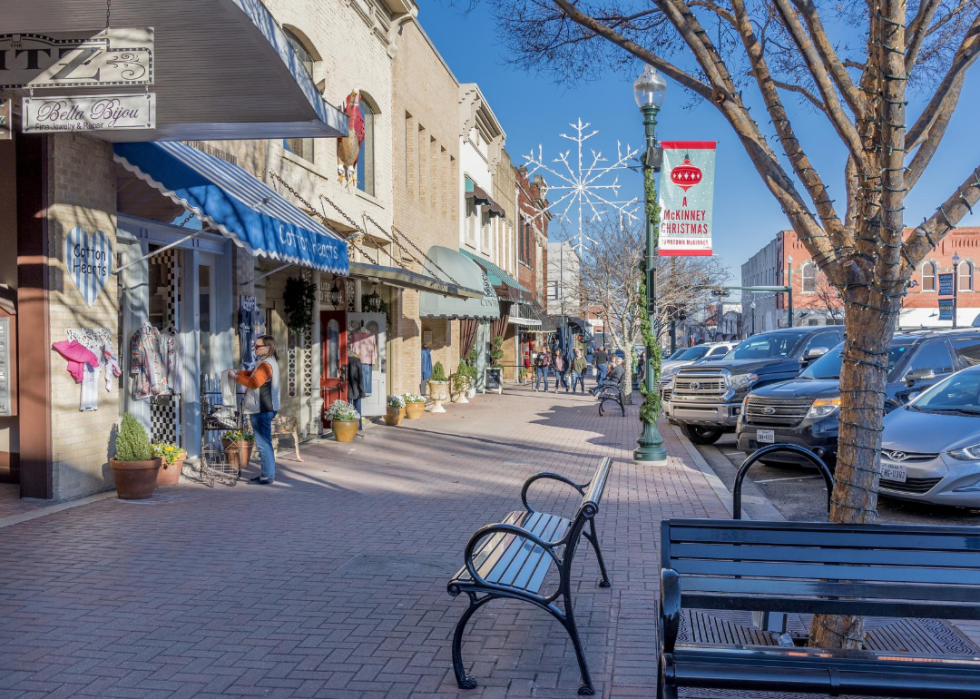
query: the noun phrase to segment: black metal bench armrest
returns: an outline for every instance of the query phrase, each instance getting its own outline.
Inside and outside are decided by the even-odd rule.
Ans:
[[[493,586],[477,573],[473,563],[473,552],[480,540],[487,536],[498,532],[507,533],[522,537],[541,547],[549,554],[560,570],[561,566],[561,561],[552,549],[564,543],[564,538],[553,542],[546,541],[526,530],[514,525],[500,523],[483,526],[472,536],[467,545],[464,554],[466,568],[474,581],[483,586]]]
[[[527,498],[527,494],[531,484],[538,480],[545,479],[557,480],[572,487],[581,495],[585,496],[585,489],[590,483],[581,484],[577,484],[565,477],[551,472],[542,472],[528,478],[524,483],[521,494],[521,500],[526,510],[530,512],[536,512],[528,503]]]
[[[662,653],[672,653],[679,633],[681,607],[682,603],[679,573],[672,569],[666,568],[661,570],[660,639]]]

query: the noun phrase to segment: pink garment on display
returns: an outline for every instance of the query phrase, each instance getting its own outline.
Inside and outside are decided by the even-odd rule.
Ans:
[[[362,364],[375,365],[377,358],[377,350],[375,336],[371,333],[363,331],[354,332],[352,343],[352,349],[358,356]]]
[[[84,365],[87,364],[94,369],[100,368],[100,362],[97,356],[83,345],[75,341],[61,341],[53,343],[52,347],[69,362],[67,369],[70,375],[75,379],[76,383],[82,383],[84,376]]]

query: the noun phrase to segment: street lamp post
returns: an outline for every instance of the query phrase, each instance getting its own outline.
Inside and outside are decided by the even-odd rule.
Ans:
[[[791,254],[788,258],[789,267],[788,274],[788,327],[792,328],[794,320],[792,288],[793,266],[793,258]]]
[[[634,84],[634,98],[643,115],[646,143],[646,150],[643,162],[646,222],[646,252],[645,256],[646,286],[646,307],[653,336],[652,340],[648,337],[645,342],[645,360],[648,365],[644,373],[645,391],[646,395],[654,395],[659,378],[659,366],[651,365],[659,330],[655,312],[656,298],[656,267],[658,258],[657,231],[652,209],[656,202],[652,200],[654,193],[654,171],[659,168],[659,152],[655,137],[656,117],[663,103],[666,90],[666,80],[648,63]],[[641,415],[642,432],[637,442],[639,447],[634,452],[634,461],[666,462],[667,454],[657,424],[658,415],[654,415],[652,419],[644,420]]]
[[[959,268],[960,258],[957,251],[952,255],[953,269],[953,310],[952,327],[957,328],[958,297],[959,275],[958,266]]]
[[[750,304],[751,313],[752,313],[751,335],[754,336],[756,331],[755,330],[755,322],[756,306],[756,302],[753,300]]]

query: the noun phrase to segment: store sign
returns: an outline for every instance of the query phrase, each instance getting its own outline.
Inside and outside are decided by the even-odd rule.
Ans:
[[[939,309],[939,321],[952,321],[954,312],[954,300],[950,298],[951,299],[938,299]]]
[[[12,140],[12,99],[4,99],[0,101],[0,140]]]
[[[57,97],[23,97],[22,128],[24,133],[79,132],[116,130],[151,129],[155,127],[155,93],[146,94]]]
[[[13,32],[0,33],[0,88],[92,87],[149,85],[153,83],[153,56],[154,32],[152,28],[112,28],[107,30],[63,33]]]
[[[938,275],[939,281],[939,288],[938,295],[943,296],[950,296],[954,295],[954,273],[941,273]]]
[[[65,245],[65,262],[68,274],[82,295],[87,305],[91,307],[107,283],[112,271],[112,241],[106,233],[100,230],[90,234],[77,225],[67,235]]]
[[[659,245],[659,256],[710,256],[712,252],[712,224],[716,142],[665,141],[661,143],[663,151],[662,173],[659,202],[661,214]]]

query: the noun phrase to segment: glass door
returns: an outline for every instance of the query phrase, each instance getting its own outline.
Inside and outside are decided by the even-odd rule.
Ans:
[[[324,401],[322,410],[326,411],[335,400],[347,400],[347,363],[348,359],[347,330],[347,313],[343,311],[321,311],[321,347],[322,357],[321,380],[321,391]],[[329,427],[330,421],[321,416],[324,427]]]
[[[362,399],[361,411],[363,416],[367,417],[383,415],[386,410],[387,385],[386,336],[386,318],[384,313],[348,313],[348,327],[351,333],[351,346],[358,351],[366,377],[371,374],[367,389],[371,392],[366,394]]]

